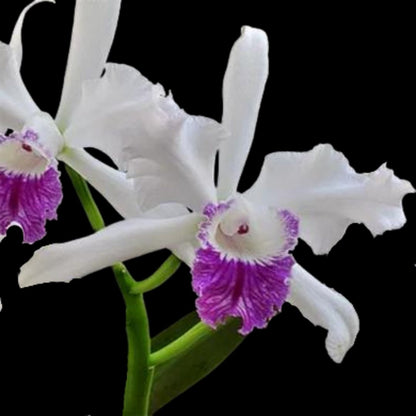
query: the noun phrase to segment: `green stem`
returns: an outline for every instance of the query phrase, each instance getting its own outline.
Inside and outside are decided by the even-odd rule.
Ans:
[[[100,230],[104,228],[105,224],[100,212],[94,200],[87,183],[79,174],[66,164],[66,170],[69,176],[78,196],[90,223],[94,231]]]
[[[181,336],[169,344],[159,350],[155,352],[150,355],[150,366],[155,366],[160,365],[164,363],[193,348],[194,344],[213,332],[213,329],[209,327],[205,324],[200,322],[189,330]]]
[[[173,254],[168,257],[160,267],[150,276],[146,279],[135,283],[130,291],[130,294],[135,294],[144,293],[153,290],[161,285],[171,277],[177,270],[180,267],[181,261]]]
[[[132,295],[130,292],[135,282],[125,267],[121,264],[113,265],[113,270],[118,284],[122,293],[126,306],[126,328],[128,343],[128,365],[124,399],[123,416],[145,416],[148,414],[150,393],[153,372],[150,368],[149,362],[151,345],[148,320],[143,294],[138,294]]]
[[[150,367],[150,353],[151,345],[148,319],[143,294],[132,294],[131,291],[136,283],[123,264],[119,263],[113,266],[113,271],[126,305],[126,328],[128,344],[128,352],[127,377],[125,390],[123,416],[146,416],[148,412],[150,394],[151,390],[153,370]],[[94,231],[98,231],[106,226],[86,182],[81,176],[68,166],[65,167]]]

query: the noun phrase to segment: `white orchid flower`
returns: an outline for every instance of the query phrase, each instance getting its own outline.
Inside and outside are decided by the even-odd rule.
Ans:
[[[133,179],[142,207],[150,208],[162,203],[178,203],[192,211],[178,216],[169,210],[166,218],[128,218],[90,236],[66,243],[47,246],[37,251],[32,259],[22,267],[19,282],[22,287],[48,282],[68,281],[122,261],[159,249],[175,246],[178,254],[191,268],[194,289],[198,295],[197,308],[201,319],[213,328],[230,316],[240,317],[242,321],[241,334],[248,334],[254,327],[263,328],[285,301],[297,306],[302,314],[314,324],[328,329],[326,348],[331,358],[339,363],[354,342],[359,329],[358,317],[351,303],[341,295],[321,283],[296,263],[290,253],[294,248],[299,237],[305,240],[317,254],[327,253],[341,238],[351,223],[364,223],[374,235],[403,226],[405,219],[401,203],[403,196],[414,191],[409,182],[399,179],[383,165],[377,171],[367,174],[358,174],[350,167],[346,158],[329,145],[320,145],[305,153],[279,152],[267,155],[259,177],[253,186],[244,193],[237,192],[237,185],[251,145],[268,71],[268,39],[262,30],[246,27],[232,49],[224,81],[224,107],[222,125],[206,118],[189,116],[175,104],[171,96],[166,96],[160,85],[154,85],[132,68],[118,65],[109,65],[102,80],[89,82],[90,97],[103,97],[102,106],[112,103],[106,90],[117,91],[117,98],[126,103],[135,103],[136,118],[130,120],[130,134],[126,135],[119,149],[115,149],[104,125],[86,140],[93,146],[110,153],[119,166],[125,166]],[[219,148],[218,188],[214,181],[214,162]]]
[[[26,13],[33,6],[46,0],[36,0],[29,4],[22,12],[16,24],[9,44],[0,43],[0,240],[5,234],[9,226],[16,225],[22,227],[25,243],[33,243],[44,236],[46,219],[56,219],[56,210],[63,197],[57,167],[57,159],[63,160],[66,152],[76,146],[77,153],[73,157],[86,177],[93,182],[106,183],[105,189],[112,193],[111,185],[115,183],[118,195],[128,186],[127,181],[121,173],[97,161],[82,150],[84,146],[82,138],[91,135],[90,131],[98,125],[104,125],[103,120],[108,116],[107,109],[100,107],[99,96],[91,103],[88,113],[84,114],[77,110],[85,95],[81,88],[84,81],[100,77],[112,43],[117,23],[121,0],[109,0],[102,2],[91,0],[77,0],[76,5],[71,43],[59,109],[55,118],[40,110],[25,87],[20,74],[22,55],[21,30]],[[107,134],[116,140],[120,133],[120,125],[115,122],[107,126]],[[13,130],[11,134],[5,135],[7,130]]]

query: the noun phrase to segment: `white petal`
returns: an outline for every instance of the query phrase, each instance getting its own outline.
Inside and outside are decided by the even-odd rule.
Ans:
[[[124,220],[108,227],[92,235],[66,243],[49,245],[41,248],[34,255],[21,269],[19,277],[19,286],[26,287],[49,282],[67,282],[75,278],[79,278],[112,265],[117,262],[126,260],[136,257],[192,239],[197,231],[197,227],[202,217],[196,214],[189,214],[184,216],[168,219],[134,219]]]
[[[374,172],[359,174],[352,169],[343,154],[334,150],[331,145],[319,145],[308,152],[280,152],[269,154],[266,158],[258,179],[251,189],[245,193],[246,197],[257,202],[290,210],[300,218],[300,237],[308,243],[316,254],[326,254],[343,236],[347,227],[353,223],[364,223],[375,237],[387,230],[400,228],[406,221],[402,207],[402,196],[415,191],[410,183],[399,179],[384,165]]]
[[[216,193],[213,178],[215,154],[221,139],[226,135],[220,124],[203,117],[193,117],[188,115],[176,105],[171,96],[166,97],[163,88],[159,85],[154,85],[133,68],[123,65],[109,64],[103,77],[99,80],[89,81],[84,84],[82,102],[74,114],[73,124],[64,132],[67,142],[74,146],[89,146],[99,148],[112,157],[117,165],[129,169],[128,175],[135,178],[141,206],[145,209],[167,202],[177,202],[196,209],[216,198]]]
[[[17,62],[12,49],[10,46],[0,42],[0,133],[4,133],[7,129],[20,130],[28,119],[37,112],[40,112],[23,83]]]
[[[180,204],[163,204],[145,212],[141,211],[138,205],[136,191],[133,187],[132,181],[126,177],[125,173],[117,170],[99,161],[82,149],[67,148],[60,156],[60,160],[68,164],[89,182],[96,190],[102,194],[113,207],[117,210],[119,214],[125,218],[134,218],[139,217],[143,218],[162,219],[173,218],[187,214],[188,210]],[[172,246],[167,248],[188,265],[192,264],[197,242],[195,237],[191,243],[187,242]]]
[[[93,0],[77,0],[76,4],[72,34],[71,42],[61,99],[56,119],[61,131],[67,127],[70,121],[72,113],[80,97],[82,84],[84,80],[99,78],[104,68],[113,40],[117,24],[120,8],[121,0],[107,0],[103,1]]]
[[[81,100],[74,112],[71,123],[64,132],[65,140],[68,146],[77,147],[94,147],[101,150],[113,159],[120,168],[123,164],[123,149],[129,146],[129,142],[139,142],[143,139],[139,136],[147,134],[140,129],[141,123],[136,121],[142,107],[151,106],[154,95],[161,94],[162,89],[158,85],[153,92],[153,85],[143,77],[133,68],[126,65],[107,64],[104,76],[100,78],[83,82]]]
[[[359,321],[358,316],[353,306],[347,299],[337,292],[321,283],[299,265],[295,264],[292,269],[292,277],[290,281],[290,293],[288,301],[299,309],[303,316],[315,325],[321,326],[329,331],[326,340],[326,348],[330,356],[335,362],[340,363],[343,359],[346,353],[354,343],[359,329]]]
[[[221,145],[219,159],[218,194],[219,198],[224,200],[233,195],[236,189],[253,140],[259,110],[268,74],[268,40],[266,34],[261,30],[248,27],[243,27],[241,36],[233,46],[224,79],[223,90],[223,124],[226,129],[231,132],[231,138]]]
[[[76,171],[107,199],[110,204],[125,218],[129,218],[139,216],[141,212],[138,205],[136,193],[133,186],[133,181],[127,178],[125,173],[117,170],[109,166],[90,155],[84,149],[66,148],[64,152],[59,155],[59,159],[66,163]]]
[[[10,42],[10,45],[14,52],[17,64],[20,69],[21,64],[23,52],[22,47],[22,35],[21,37],[23,23],[27,12],[35,5],[44,2],[48,2],[55,3],[55,0],[35,0],[25,7],[21,13],[15,25]]]
[[[60,152],[64,145],[64,140],[53,119],[48,113],[44,112],[39,112],[26,120],[25,124],[23,127],[23,131],[30,129],[34,131],[38,134],[38,140],[48,152],[50,157],[56,157],[59,152]]]
[[[138,217],[156,219],[164,219],[182,216],[188,213],[188,210],[180,204],[163,204],[156,207],[143,213],[138,206],[136,192],[133,188],[131,180],[127,179],[124,173],[116,170],[94,158],[85,151],[80,149],[67,148],[60,156],[60,160],[65,162],[85,178],[96,190],[100,192],[117,211],[125,218],[134,218]],[[187,264],[191,264],[196,248],[197,241],[195,237],[192,244],[189,242],[178,244],[167,248],[183,261]]]

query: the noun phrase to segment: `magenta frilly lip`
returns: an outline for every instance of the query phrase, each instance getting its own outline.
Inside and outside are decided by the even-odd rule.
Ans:
[[[6,234],[8,228],[12,225],[19,225],[23,231],[23,242],[32,243],[44,237],[46,233],[45,229],[46,221],[58,218],[56,211],[62,199],[62,189],[56,160],[52,158],[47,158],[45,153],[44,161],[40,155],[34,156],[44,164],[39,169],[39,163],[30,164],[30,158],[27,168],[23,171],[16,166],[16,170],[8,163],[7,167],[0,165],[0,235]],[[41,149],[38,139],[38,135],[32,130],[27,130],[23,133],[15,132],[8,136],[0,135],[0,147],[4,144],[17,141],[18,147],[30,157],[33,153],[33,147]]]
[[[205,221],[201,222],[198,237],[202,246],[196,251],[196,257],[192,267],[193,287],[198,296],[196,303],[198,313],[202,321],[213,328],[225,322],[228,317],[239,317],[243,321],[239,332],[243,335],[249,334],[254,328],[264,328],[268,322],[281,308],[289,293],[289,281],[294,259],[288,252],[296,246],[298,233],[298,219],[288,211],[276,211],[276,226],[283,227],[285,240],[282,247],[277,247],[274,255],[267,258],[248,261],[244,258],[231,257],[224,253],[214,244],[210,240],[209,230],[215,219],[227,212],[233,201],[216,205],[211,203],[204,208]],[[242,235],[247,235],[251,230],[247,223],[246,232]]]

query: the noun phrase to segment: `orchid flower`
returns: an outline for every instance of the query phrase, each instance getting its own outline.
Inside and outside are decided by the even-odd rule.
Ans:
[[[73,158],[84,177],[92,181],[105,184],[103,194],[107,190],[120,196],[128,182],[122,174],[96,160],[83,150],[84,145],[82,138],[87,137],[108,117],[107,108],[102,107],[98,96],[90,105],[87,114],[77,111],[84,99],[88,99],[88,93],[81,88],[84,81],[88,79],[100,79],[113,39],[117,23],[121,0],[110,0],[103,2],[88,0],[77,0],[76,5],[71,43],[60,104],[56,118],[40,110],[25,87],[20,74],[22,55],[21,31],[25,15],[31,7],[44,1],[55,2],[51,0],[36,0],[27,6],[22,12],[16,24],[9,44],[0,43],[0,239],[4,237],[7,230],[12,224],[22,227],[25,243],[32,243],[42,238],[45,234],[45,220],[56,219],[56,210],[62,199],[62,193],[57,160],[64,160],[66,152],[73,151]],[[106,134],[114,138],[118,137],[120,124],[114,123],[106,126]],[[12,130],[11,134],[5,135],[7,130]],[[78,136],[76,146],[74,139]]]
[[[117,150],[106,135],[95,134],[86,139],[89,145],[106,151],[120,167],[126,168],[129,177],[133,178],[136,191],[134,198],[139,198],[142,209],[149,209],[163,203],[180,203],[181,211],[165,205],[165,218],[128,218],[90,236],[62,244],[55,244],[41,248],[21,270],[19,281],[21,287],[56,281],[68,281],[125,260],[167,247],[173,247],[176,254],[191,267],[194,291],[199,295],[196,304],[201,320],[214,328],[230,317],[240,317],[242,322],[240,332],[245,335],[255,328],[263,328],[285,302],[292,303],[311,322],[327,329],[326,347],[331,359],[339,363],[354,342],[359,329],[359,320],[353,306],[345,297],[321,283],[294,261],[292,253],[299,237],[307,242],[316,254],[327,253],[341,239],[350,223],[364,223],[374,235],[403,226],[405,219],[401,202],[404,195],[414,191],[410,183],[399,179],[384,165],[372,173],[358,174],[351,168],[346,158],[329,145],[319,145],[307,152],[277,152],[267,156],[258,179],[250,189],[241,193],[236,190],[253,138],[261,101],[268,73],[268,42],[266,34],[258,29],[245,27],[231,52],[223,84],[223,118],[221,124],[207,118],[189,116],[175,104],[171,95],[166,96],[161,86],[152,84],[135,69],[121,65],[108,64],[102,80],[89,82],[90,96],[106,97],[106,89],[116,90],[120,101],[134,104],[135,117],[130,119],[130,134],[125,136]],[[216,188],[213,167],[219,150],[219,169]]]

